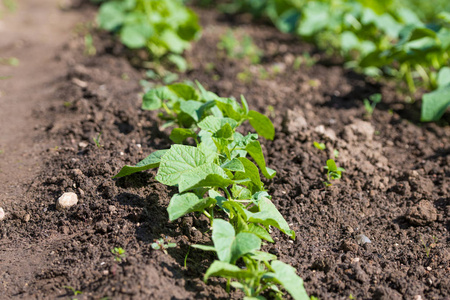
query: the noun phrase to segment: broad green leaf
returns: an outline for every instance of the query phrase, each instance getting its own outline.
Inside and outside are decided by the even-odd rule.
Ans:
[[[270,225],[277,228],[281,231],[289,236],[293,239],[295,239],[295,232],[289,228],[289,226],[284,218],[272,202],[268,198],[262,197],[258,204],[259,212],[253,213],[247,210],[244,210],[245,213],[249,222],[258,223],[263,225],[267,227]]]
[[[131,24],[123,27],[120,33],[121,42],[129,48],[133,49],[137,49],[145,47],[148,38],[151,34],[151,28],[146,27],[139,24]]]
[[[260,238],[272,243],[274,243],[274,241],[270,235],[265,228],[257,224],[253,223],[252,223],[248,225],[248,229],[245,231],[252,233],[256,235]]]
[[[275,274],[274,278],[287,290],[294,300],[308,300],[310,299],[303,285],[303,280],[296,274],[296,270],[291,266],[284,263],[278,260],[271,261],[271,267],[275,270],[274,275]]]
[[[230,98],[217,98],[216,101],[216,105],[222,112],[225,116],[235,120],[235,121],[239,122],[241,121],[243,117],[240,111],[241,109],[236,101]]]
[[[267,167],[260,143],[258,142],[260,141],[253,141],[246,145],[246,150],[252,158],[253,158],[260,168],[262,173],[267,179],[271,179],[276,175],[275,171]]]
[[[233,226],[229,223],[220,219],[214,219],[213,224],[213,228],[212,239],[220,261],[234,263],[243,255],[256,250],[259,250],[261,246],[261,239],[255,235],[250,233],[242,232],[236,235]]]
[[[209,163],[215,162],[216,159],[218,155],[217,150],[214,144],[211,139],[213,147],[212,147],[207,143],[205,141],[201,141],[203,142],[199,144],[197,148],[205,155],[206,162]]]
[[[125,18],[125,14],[122,7],[121,3],[115,2],[107,2],[100,7],[98,16],[97,17],[97,21],[100,27],[101,28],[109,31],[113,31],[118,29],[123,23]]]
[[[171,93],[167,87],[162,87],[154,89],[153,89],[149,91],[143,96],[143,100],[142,109],[147,110],[155,110],[161,108],[162,102],[167,99],[172,99],[176,97],[176,96]]]
[[[189,100],[187,101],[181,101],[180,104],[180,110],[187,114],[191,117],[197,122],[200,120],[201,116],[200,114],[199,116],[200,109],[203,105],[203,103],[199,101]]]
[[[250,123],[257,133],[267,139],[272,140],[273,140],[275,134],[275,130],[273,125],[271,121],[267,116],[263,115],[258,112],[251,110],[250,110],[248,114],[249,120]]]
[[[239,279],[249,279],[254,277],[253,273],[246,269],[242,269],[235,265],[226,262],[220,261],[214,261],[210,267],[209,267],[204,276],[205,283],[209,279],[207,278],[214,276],[218,276],[226,278]]]
[[[217,165],[213,163],[207,163],[186,171],[181,174],[178,181],[179,193],[195,188],[202,187],[221,187],[223,188],[233,183],[232,179],[229,179],[224,170]]]
[[[450,105],[450,85],[445,87],[441,88],[430,93],[424,94],[422,100],[421,121],[423,122],[436,121],[440,119]]]
[[[171,133],[169,138],[174,142],[174,143],[179,144],[183,143],[183,141],[190,137],[195,138],[197,136],[193,130],[184,128],[174,128]]]
[[[156,168],[160,165],[161,157],[169,150],[159,150],[154,152],[138,163],[134,166],[129,166],[127,165],[123,167],[122,168],[118,174],[113,177],[113,178],[117,178],[122,177],[138,172],[149,169]]]
[[[442,68],[441,68],[438,74],[438,80],[437,78],[438,83],[438,87],[441,88],[445,87],[449,85],[450,85],[450,68],[448,67],[444,67]]]
[[[180,178],[182,174],[206,163],[206,157],[200,150],[195,147],[182,145],[172,145],[171,147],[161,159],[160,167],[156,176],[155,179],[164,184],[171,186],[178,184]]]
[[[239,159],[235,158],[232,158],[234,159],[228,161],[221,165],[222,168],[225,169],[235,172],[245,172],[245,169],[243,164]]]
[[[171,199],[169,205],[167,209],[169,216],[170,221],[175,220],[189,213],[197,211],[200,212],[204,211],[207,208],[215,204],[217,200],[210,198],[200,198],[196,195],[192,193],[184,193],[182,194],[175,194]]]
[[[199,96],[197,92],[193,87],[186,84],[180,83],[170,85],[166,87],[173,92],[179,97],[185,100],[199,100]]]
[[[263,184],[261,181],[259,171],[257,167],[248,159],[244,157],[240,157],[238,158],[243,165],[245,170],[245,172],[236,172],[234,178],[235,180],[239,180],[248,179],[248,181],[245,185],[253,192],[261,191],[263,188]]]
[[[198,127],[204,130],[208,131],[212,133],[215,133],[222,129],[225,124],[229,124],[232,129],[236,128],[238,123],[234,120],[230,118],[220,118],[213,116],[208,116],[198,123]]]

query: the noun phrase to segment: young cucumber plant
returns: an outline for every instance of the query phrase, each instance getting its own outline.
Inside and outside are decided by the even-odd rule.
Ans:
[[[274,242],[269,233],[269,227],[274,227],[294,239],[295,234],[272,202],[260,178],[260,173],[269,180],[277,173],[267,166],[257,134],[269,139],[274,139],[274,128],[272,122],[265,116],[248,108],[245,98],[241,96],[241,103],[232,98],[222,98],[211,92],[207,91],[197,82],[199,91],[188,85],[182,84],[175,84],[151,90],[144,95],[143,109],[162,110],[160,117],[166,121],[166,126],[177,125],[171,132],[170,137],[176,144],[167,149],[154,152],[135,166],[124,166],[115,177],[120,177],[151,168],[159,168],[155,179],[164,184],[178,187],[178,192],[171,199],[167,210],[171,221],[175,220],[191,212],[201,212],[209,218],[212,229],[212,237],[213,245],[195,245],[196,248],[216,252],[218,259],[210,266],[205,275],[205,281],[214,276],[227,278],[227,289],[230,285],[242,290],[248,299],[264,298],[259,294],[268,293],[280,299],[283,295],[278,285],[282,286],[295,299],[309,299],[303,287],[303,281],[296,274],[293,268],[277,260],[275,256],[260,251],[262,240]],[[258,134],[251,133],[244,135],[236,131],[240,124],[248,120]],[[197,146],[182,145],[187,138],[192,138]],[[226,216],[226,220],[217,217]]]

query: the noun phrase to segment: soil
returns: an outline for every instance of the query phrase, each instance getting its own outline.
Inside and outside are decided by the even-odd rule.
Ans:
[[[226,299],[243,297],[239,292],[227,293],[223,281],[214,279],[205,284],[201,278],[214,257],[188,245],[211,242],[206,219],[193,214],[170,223],[165,209],[174,190],[154,181],[155,171],[147,171],[117,180],[111,179],[124,164],[134,164],[153,151],[170,147],[169,129],[163,130],[156,113],[140,110],[142,88],[139,84],[146,70],[133,67],[128,58],[136,54],[125,49],[110,35],[94,30],[95,56],[85,55],[84,35],[79,33],[95,15],[95,8],[87,3],[62,12],[51,0],[36,2],[22,1],[18,11],[0,23],[0,56],[17,56],[22,63],[17,68],[1,66],[13,78],[0,81],[0,150],[0,202],[7,216],[0,224],[0,294],[2,299],[202,299]],[[297,269],[309,294],[324,299],[448,299],[450,295],[450,236],[450,135],[448,114],[437,124],[417,124],[420,103],[407,104],[392,83],[379,83],[348,70],[308,44],[243,15],[226,18],[214,11],[198,9],[204,30],[202,38],[185,54],[192,70],[180,75],[181,80],[198,80],[210,90],[224,96],[245,95],[250,107],[270,116],[276,127],[276,140],[262,142],[269,166],[277,171],[276,179],[265,182],[274,202],[298,236],[294,242],[278,232],[272,233],[276,242],[265,248]],[[218,38],[230,28],[250,36],[265,53],[260,65],[251,65],[246,61],[229,58],[217,49]],[[324,185],[326,160],[334,156],[334,148],[340,152],[335,161],[347,171],[327,189]],[[65,192],[75,192],[80,202],[69,210],[56,210],[55,201]],[[371,117],[367,116],[361,100],[378,91],[384,98]],[[162,237],[178,244],[166,254],[151,248],[153,240]],[[318,62],[294,68],[295,57],[308,53]],[[126,257],[116,259],[110,250],[116,247],[126,249]],[[313,141],[326,143],[326,151],[313,147]]]

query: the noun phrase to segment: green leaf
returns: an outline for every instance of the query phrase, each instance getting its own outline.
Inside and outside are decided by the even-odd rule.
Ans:
[[[207,208],[211,206],[216,204],[216,200],[211,198],[201,198],[193,193],[184,193],[182,194],[175,194],[171,199],[169,205],[167,209],[169,216],[170,221],[175,220],[189,213],[197,211],[200,212],[204,211]]]
[[[205,251],[209,251],[216,252],[216,248],[215,250],[214,246],[204,245],[200,245],[194,244],[196,245],[190,245],[194,248],[195,248]]]
[[[243,200],[251,199],[252,195],[251,191],[248,189],[244,187],[234,184],[231,189],[231,191],[234,199]]]
[[[143,96],[143,100],[142,109],[145,110],[153,110],[160,109],[163,101],[167,99],[173,99],[177,97],[171,93],[167,87],[161,87],[159,88],[153,89],[149,91]]]
[[[220,118],[213,116],[208,116],[198,123],[199,128],[210,132],[214,134],[215,133],[222,129],[224,125],[229,124],[232,129],[236,128],[238,124],[237,123],[236,121],[230,118]]]
[[[154,152],[138,163],[134,166],[129,166],[127,165],[123,167],[122,168],[118,174],[113,177],[114,178],[118,178],[130,175],[131,174],[145,170],[156,168],[160,165],[161,157],[169,150],[159,150]]]
[[[277,256],[272,254],[260,251],[255,251],[251,253],[250,254],[251,258],[260,261],[268,261],[277,260]]]
[[[332,159],[330,159],[326,161],[327,165],[327,166],[323,168],[330,170],[328,171],[337,171],[337,169],[338,169],[336,164],[334,160]]]
[[[121,42],[128,47],[132,49],[137,49],[142,48],[146,46],[147,39],[150,34],[151,36],[151,31],[142,26],[138,24],[131,24],[123,27],[120,33]]]
[[[172,145],[170,149],[167,152],[161,159],[160,167],[156,176],[155,179],[164,184],[171,186],[178,184],[180,178],[182,174],[206,163],[206,157],[200,150],[195,147],[182,145]]]
[[[207,163],[183,172],[180,176],[178,181],[179,193],[192,189],[202,187],[219,187],[223,188],[233,183],[232,179],[229,179],[224,170],[217,165],[213,163]]]
[[[252,223],[248,225],[248,229],[244,231],[252,233],[256,235],[260,238],[272,243],[274,243],[274,241],[270,235],[265,228],[257,224],[253,223]]]
[[[118,29],[123,23],[125,18],[125,14],[122,7],[121,3],[113,1],[105,3],[100,7],[98,16],[97,17],[97,21],[100,27],[101,28],[109,31],[113,31]]]
[[[260,141],[252,141],[246,146],[246,150],[252,158],[253,158],[260,168],[262,173],[267,179],[271,179],[276,175],[275,171],[267,167],[260,143],[258,142]]]
[[[308,300],[310,299],[303,285],[303,280],[296,274],[296,270],[293,267],[275,259],[271,264],[271,266],[274,270],[275,274],[274,278],[284,287],[295,300]]]
[[[450,85],[450,68],[448,67],[444,67],[439,70],[437,82],[438,82],[438,87],[441,88],[445,87],[449,85]]]
[[[261,181],[258,168],[248,159],[243,157],[238,158],[243,165],[245,170],[245,172],[236,172],[235,175],[234,179],[237,180],[241,180],[248,179],[248,181],[245,185],[254,193],[263,189],[263,184]]]
[[[196,134],[193,130],[184,128],[174,128],[171,133],[169,138],[174,142],[174,143],[179,144],[183,143],[183,141],[190,137],[195,138],[196,138],[197,135]]]
[[[436,121],[440,119],[450,105],[450,86],[446,86],[446,87],[436,90],[430,93],[424,94],[422,100],[421,121],[423,122]]]
[[[243,164],[239,159],[235,158],[231,159],[233,160],[229,160],[220,166],[224,169],[226,169],[235,172],[245,172],[245,168]]]
[[[170,90],[174,93],[179,97],[185,100],[199,100],[199,96],[196,90],[192,86],[185,84],[179,83],[178,83],[167,86],[169,90]]]
[[[204,281],[207,281],[209,277],[215,276],[219,276],[224,278],[243,279],[249,279],[254,277],[254,274],[250,271],[246,269],[242,269],[235,265],[226,262],[218,261],[214,261],[210,267],[209,267],[204,276]]]
[[[275,134],[275,130],[273,125],[271,121],[267,116],[263,115],[258,112],[251,110],[250,110],[248,114],[250,125],[255,129],[257,133],[267,139],[272,140],[273,140]]]
[[[230,98],[217,98],[216,101],[216,106],[222,111],[225,116],[235,120],[235,121],[239,122],[241,121],[243,117],[240,111],[241,109],[236,101]]]
[[[259,212],[253,213],[247,210],[244,211],[246,215],[248,222],[259,223],[267,227],[270,225],[277,228],[281,231],[289,236],[293,239],[295,239],[295,232],[289,228],[289,226],[284,218],[275,206],[268,198],[262,197],[258,204]]]
[[[220,219],[214,219],[213,224],[213,230],[212,237],[219,259],[224,262],[234,263],[242,256],[250,252],[261,249],[261,239],[255,235],[250,233],[242,232],[236,235],[233,226],[229,223]]]
[[[200,110],[203,105],[203,103],[199,101],[191,100],[187,100],[189,101],[181,101],[180,104],[180,110],[192,117],[197,123],[201,118]]]

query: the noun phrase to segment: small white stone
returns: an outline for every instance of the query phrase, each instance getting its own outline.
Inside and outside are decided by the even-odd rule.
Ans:
[[[66,192],[59,198],[58,199],[56,203],[56,209],[60,210],[72,207],[78,203],[78,198],[76,194],[72,192]]]
[[[88,145],[88,143],[84,141],[81,142],[77,145],[81,148],[86,148]]]
[[[426,268],[429,272],[430,270],[431,272],[432,268],[428,266]]]
[[[2,221],[5,217],[5,213],[3,209],[3,208],[0,207],[0,221]]]

